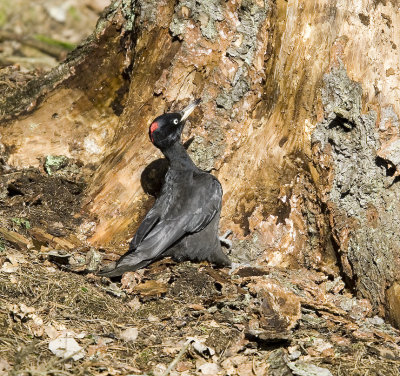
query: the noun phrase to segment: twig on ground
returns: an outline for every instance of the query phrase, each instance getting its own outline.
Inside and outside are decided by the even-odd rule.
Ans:
[[[189,346],[193,341],[193,339],[188,339],[185,343],[182,348],[178,354],[161,376],[168,376],[169,374],[185,353],[187,350]]]

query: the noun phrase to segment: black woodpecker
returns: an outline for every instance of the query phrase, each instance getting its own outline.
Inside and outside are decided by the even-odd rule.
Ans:
[[[114,277],[119,276],[126,272],[142,268],[163,257],[170,257],[177,262],[188,261],[208,261],[218,266],[230,266],[231,262],[222,250],[218,234],[222,197],[222,187],[218,180],[212,175],[199,169],[191,159],[181,142],[181,135],[185,121],[201,101],[197,99],[180,112],[174,113],[167,113],[156,118],[149,127],[149,136],[153,145],[160,149],[170,163],[161,192],[154,205],[143,220],[130,244],[128,252],[121,257],[117,262],[108,265],[98,273],[103,276]]]

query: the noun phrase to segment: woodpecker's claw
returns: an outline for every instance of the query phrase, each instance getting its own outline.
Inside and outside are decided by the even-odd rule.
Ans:
[[[227,238],[232,234],[232,230],[227,230],[224,234],[224,235],[219,237],[219,240],[221,244],[227,248],[228,248],[228,250],[232,248],[232,241]]]
[[[233,245],[231,240],[222,238],[223,237],[219,237],[220,243],[227,248],[228,248],[228,250],[232,248],[232,244]]]
[[[116,262],[111,262],[103,267],[97,274],[101,276],[108,276],[109,272],[113,271],[116,267]]]

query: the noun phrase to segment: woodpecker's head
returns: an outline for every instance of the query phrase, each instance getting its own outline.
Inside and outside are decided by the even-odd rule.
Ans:
[[[171,146],[176,142],[180,140],[181,134],[183,129],[184,123],[187,118],[193,111],[200,102],[200,98],[191,103],[185,108],[181,112],[173,113],[167,113],[160,116],[155,119],[152,123],[149,128],[149,136],[151,141],[154,145],[160,149],[165,149]]]

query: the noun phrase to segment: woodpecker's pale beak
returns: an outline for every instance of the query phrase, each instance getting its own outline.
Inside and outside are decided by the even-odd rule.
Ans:
[[[201,101],[200,99],[196,99],[194,102],[190,103],[187,107],[183,109],[180,113],[182,116],[180,121],[182,122],[183,121],[187,119],[190,114],[191,114]]]

